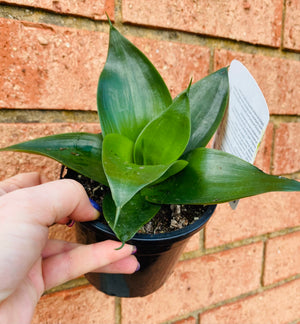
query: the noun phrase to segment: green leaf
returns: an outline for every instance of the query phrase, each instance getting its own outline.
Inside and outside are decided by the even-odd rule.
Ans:
[[[119,134],[109,134],[104,139],[102,157],[104,170],[111,190],[113,199],[117,208],[116,213],[117,213],[115,219],[116,225],[118,221],[118,217],[122,207],[139,191],[146,186],[162,177],[172,166],[174,163],[166,165],[138,165],[134,163],[132,158],[134,143],[129,139]],[[180,164],[183,162],[175,162]]]
[[[158,183],[162,182],[167,179],[173,175],[174,175],[178,173],[184,169],[188,164],[188,162],[184,160],[177,160],[177,161],[173,163],[167,171],[157,180],[152,183],[153,185]]]
[[[227,68],[222,68],[192,85],[189,94],[191,117],[191,136],[188,144],[186,148],[185,153],[189,152],[198,147],[205,147],[217,129],[222,119],[227,106],[229,90],[228,76],[228,72]]]
[[[119,133],[135,141],[138,135],[148,122],[155,118],[172,103],[172,99],[168,90],[162,78],[155,68],[142,52],[138,50],[135,46],[124,37],[111,25],[108,55],[106,63],[100,77],[97,96],[98,100],[98,109],[102,130],[104,137],[108,134],[113,133]]]
[[[212,204],[225,202],[272,191],[300,191],[300,182],[286,178],[269,175],[260,170],[251,164],[232,155],[221,151],[203,148],[199,148],[190,153],[186,158],[189,163],[185,169],[180,173],[155,186],[143,189],[142,193],[148,201],[155,203],[166,204]]]
[[[137,164],[151,165],[152,164],[165,164],[170,163],[178,159],[184,151],[189,140],[191,128],[189,100],[187,90],[177,98],[170,106],[167,110],[163,112],[160,116],[149,123],[141,132],[136,141],[134,151],[134,159]]]
[[[141,227],[157,214],[161,206],[159,205],[152,204],[148,202],[138,193],[127,203],[125,205],[120,212],[119,219],[115,227],[114,225],[115,223],[116,207],[113,200],[111,195],[109,194],[106,195],[103,201],[103,210],[104,216],[109,225],[113,230],[116,235],[120,241],[125,242],[131,239]]]
[[[67,133],[65,134],[61,134],[44,137],[21,143],[0,149],[0,151],[16,151],[37,154],[49,157],[59,162],[83,175],[84,175],[106,185],[108,184],[102,166],[102,134],[78,133]]]

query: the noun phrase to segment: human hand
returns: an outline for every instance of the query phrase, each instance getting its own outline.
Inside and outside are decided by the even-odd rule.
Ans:
[[[121,250],[114,250],[120,246],[120,242],[108,241],[88,245],[84,245],[48,239],[48,227],[55,223],[65,224],[72,219],[76,221],[87,221],[95,219],[100,215],[91,205],[87,196],[82,186],[74,180],[66,179],[46,183],[37,172],[18,175],[9,179],[0,182],[0,315],[1,323],[30,323],[36,304],[44,291],[90,271],[118,273],[132,273],[139,267],[136,258],[132,255],[135,251],[135,247],[126,244]]]

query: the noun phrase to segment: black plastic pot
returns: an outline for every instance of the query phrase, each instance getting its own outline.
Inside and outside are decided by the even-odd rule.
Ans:
[[[171,273],[174,267],[182,253],[189,238],[198,231],[203,228],[214,212],[216,205],[208,206],[206,211],[200,219],[185,228],[168,233],[152,235],[146,234],[136,234],[128,243],[137,246],[137,251],[136,256],[141,266],[140,270],[132,274],[118,274],[88,273],[85,275],[89,282],[99,290],[111,296],[126,297],[141,297],[152,293],[162,286]],[[109,227],[97,221],[92,222],[76,223],[76,233],[78,242],[88,244],[103,241],[108,239],[117,240],[117,239]]]

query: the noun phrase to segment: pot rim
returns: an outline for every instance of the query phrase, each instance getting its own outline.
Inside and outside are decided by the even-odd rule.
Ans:
[[[133,240],[136,241],[162,241],[173,240],[179,238],[183,236],[185,237],[190,236],[199,229],[200,229],[206,224],[213,214],[214,210],[215,212],[216,205],[207,205],[207,209],[203,215],[197,220],[193,223],[181,229],[165,233],[151,234],[136,233],[129,241]],[[97,220],[93,221],[85,222],[80,223],[81,225],[90,227],[91,228],[100,230],[108,234],[112,235],[116,237],[114,233],[110,227],[104,224]]]

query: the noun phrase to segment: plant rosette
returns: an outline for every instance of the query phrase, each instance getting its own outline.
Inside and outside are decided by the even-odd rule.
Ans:
[[[123,243],[131,240],[143,225],[149,222],[159,211],[162,205],[213,205],[263,193],[273,191],[300,191],[300,183],[295,180],[267,174],[251,164],[233,155],[206,147],[221,122],[228,103],[229,89],[227,68],[222,68],[193,84],[173,99],[161,76],[146,56],[116,30],[110,22],[109,46],[107,59],[99,80],[97,95],[98,112],[102,134],[80,133],[66,133],[36,139],[0,149],[0,151],[19,151],[43,155],[56,160],[71,169],[108,187],[101,206],[104,217],[109,226],[108,231]],[[150,249],[158,243],[154,240],[150,245]],[[81,239],[89,244],[91,239]],[[140,275],[145,270],[141,264]],[[83,228],[91,225],[82,223]],[[90,234],[98,239],[98,234]]]

